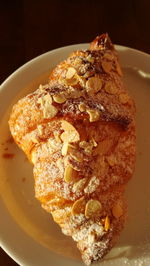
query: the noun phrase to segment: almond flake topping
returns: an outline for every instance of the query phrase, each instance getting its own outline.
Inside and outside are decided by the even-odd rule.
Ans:
[[[74,215],[82,213],[84,213],[85,209],[86,202],[84,197],[81,197],[81,198],[74,202],[73,206],[72,207],[72,214]]]
[[[61,151],[63,156],[66,156],[68,152],[69,144],[68,142],[64,142],[63,147],[62,145],[62,150]]]
[[[76,142],[80,140],[80,136],[78,132],[72,124],[64,120],[62,122],[62,128],[64,131],[61,135],[61,140],[64,142]]]
[[[83,160],[83,156],[80,152],[76,151],[77,152],[71,152],[70,155],[74,160],[78,162],[82,162]]]
[[[45,94],[47,95],[42,96],[39,98],[38,99],[37,103],[38,101],[39,105],[40,103],[42,107],[44,107],[46,103],[47,104],[49,104],[47,103],[52,104],[52,96],[51,98],[50,94]]]
[[[109,230],[110,226],[110,220],[108,216],[108,214],[105,219],[104,228],[106,232]]]
[[[92,94],[96,93],[101,90],[102,86],[102,82],[100,78],[95,76],[96,77],[93,77],[89,78],[87,82],[86,83],[86,90],[88,94]]]
[[[66,100],[65,96],[62,94],[57,94],[53,96],[53,99],[55,102],[60,104],[65,102]]]
[[[53,211],[52,214],[54,221],[59,224],[63,223],[63,214],[62,216],[63,213],[61,209],[60,209]]]
[[[78,67],[82,64],[82,59],[78,57],[77,56],[73,62],[74,65]]]
[[[67,142],[64,142],[62,148],[62,155],[65,156],[70,152],[76,149],[77,148],[73,145]]]
[[[65,120],[62,120],[61,122],[61,126],[64,131],[75,131],[76,130],[72,124]]]
[[[78,107],[81,112],[87,111],[86,110],[86,105],[84,103],[80,103]]]
[[[73,191],[74,193],[79,192],[83,190],[86,182],[87,182],[87,178],[83,178],[81,179],[73,185]]]
[[[70,211],[71,213],[70,208],[65,208],[65,212],[64,209],[59,209],[52,212],[52,215],[55,222],[62,225],[64,224],[64,222],[67,218],[68,217],[70,216]]]
[[[65,156],[67,155],[70,150],[71,150],[73,146],[67,142],[64,142],[62,148],[61,152],[62,150],[62,155]]]
[[[94,122],[99,120],[100,116],[100,114],[98,110],[92,109],[87,109],[87,113],[89,114],[89,118],[90,122]]]
[[[76,72],[75,68],[71,67],[69,67],[67,72],[66,75],[66,79],[70,79],[74,77],[72,76],[74,76]]]
[[[75,179],[77,172],[73,169],[71,165],[69,165],[65,168],[64,177],[65,182],[69,183],[73,181]]]
[[[93,176],[90,180],[87,186],[85,187],[84,192],[89,194],[94,192],[96,190],[100,183],[99,179],[95,176]]]
[[[84,151],[87,155],[91,155],[93,150],[93,148],[97,146],[97,144],[94,139],[92,139],[88,142],[86,141],[82,141],[79,143],[79,147],[83,149],[84,149]]]
[[[54,117],[57,113],[58,111],[52,104],[52,99],[50,95],[48,93],[47,95],[43,95],[45,96],[39,98],[37,102],[42,106],[40,107],[44,110],[43,111],[44,118],[49,118],[49,119]]]
[[[94,62],[94,58],[89,54],[86,59],[87,59],[87,61],[93,64]]]
[[[102,207],[101,203],[97,200],[94,200],[92,199],[88,201],[85,208],[85,214],[86,218],[91,218],[97,216],[99,216],[100,212],[102,208]]]
[[[76,131],[66,131],[61,134],[61,139],[63,142],[67,142],[67,141],[71,143],[71,142],[75,142],[79,141],[80,137],[79,139],[79,133]]]

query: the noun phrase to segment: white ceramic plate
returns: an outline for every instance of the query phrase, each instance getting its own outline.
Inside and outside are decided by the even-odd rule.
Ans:
[[[52,221],[51,216],[44,211],[40,206],[39,202],[34,198],[34,191],[32,173],[32,167],[27,161],[24,154],[18,149],[16,145],[9,140],[10,136],[7,122],[12,105],[19,98],[25,95],[30,91],[37,88],[40,83],[45,83],[50,71],[58,62],[67,57],[71,51],[82,48],[88,48],[87,44],[79,44],[54,50],[38,57],[26,64],[15,72],[1,85],[0,94],[0,116],[1,120],[0,129],[0,190],[1,194],[0,209],[0,238],[2,248],[19,264],[25,266],[54,266],[78,266],[83,265],[78,251],[72,240],[62,234],[58,226]],[[133,49],[120,46],[116,46],[119,53],[121,64],[123,68],[126,83],[136,103],[137,109],[137,142],[138,146],[137,155],[137,161],[135,175],[128,185],[127,194],[129,205],[129,219],[118,243],[102,262],[95,265],[108,266],[114,265],[117,266],[125,265],[130,266],[146,266],[150,265],[150,165],[149,161],[150,139],[150,126],[149,122],[150,108],[150,56]],[[6,159],[3,157],[4,153],[12,153],[16,155],[11,159]]]

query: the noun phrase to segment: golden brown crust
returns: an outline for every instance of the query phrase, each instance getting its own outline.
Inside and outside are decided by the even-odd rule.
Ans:
[[[42,207],[52,214],[54,219],[61,227],[64,233],[73,237],[78,243],[84,262],[88,265],[93,261],[100,259],[109,251],[116,242],[125,222],[127,210],[123,195],[126,184],[133,174],[135,161],[135,108],[134,103],[123,84],[122,73],[118,60],[117,53],[107,34],[98,36],[90,45],[90,49],[73,52],[66,60],[57,65],[50,75],[49,83],[22,99],[13,107],[9,122],[11,132],[16,142],[23,150],[34,165],[35,191],[35,196],[41,201]]]

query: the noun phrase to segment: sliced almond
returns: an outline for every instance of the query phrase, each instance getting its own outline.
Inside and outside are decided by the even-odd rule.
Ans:
[[[51,105],[52,106],[48,106],[42,111],[44,111],[43,114],[44,112],[44,117],[47,118],[51,119],[51,118],[55,117],[58,111],[57,108]]]
[[[77,78],[79,83],[82,88],[85,88],[86,80],[85,74],[84,76],[82,76],[76,75]],[[87,74],[88,74],[88,73],[87,72]],[[83,91],[82,92],[83,94]],[[81,96],[82,96],[82,95],[81,94]],[[79,95],[79,97],[80,97],[80,96]]]
[[[60,143],[62,142],[60,138],[60,133],[58,131],[54,131],[54,136],[56,141]]]
[[[84,151],[84,152],[89,155],[92,153],[93,147],[93,143],[85,141],[81,141],[79,144],[79,147],[85,150]]]
[[[60,224],[64,223],[63,210],[59,209],[61,210],[56,210],[52,212],[52,214],[53,218],[56,223]]]
[[[87,111],[86,110],[86,105],[84,103],[80,103],[78,107],[81,112]]]
[[[62,226],[63,226],[66,220],[70,215],[71,213],[71,209],[69,208],[66,209],[68,210],[63,209],[59,209],[52,212],[52,214],[54,221]]]
[[[92,109],[87,109],[87,113],[89,114],[89,118],[90,122],[94,122],[99,120],[100,116],[100,114],[98,110]]]
[[[78,57],[77,56],[73,62],[74,65],[78,67],[79,66],[82,64],[82,59]]]
[[[101,209],[102,211],[102,206],[100,202],[98,200],[94,200],[92,199],[88,201],[85,208],[85,214],[86,218],[91,218],[97,216],[99,216]]]
[[[97,144],[93,138],[88,142],[86,141],[82,141],[79,143],[79,147],[85,150],[84,151],[84,152],[89,155],[91,155],[92,151],[93,153],[93,148],[98,146],[97,145]]]
[[[74,86],[78,84],[79,82],[77,75],[76,75],[71,79],[67,79],[67,85],[72,86]],[[76,94],[76,98],[79,97],[80,97],[80,94],[79,96],[77,92]]]
[[[64,177],[65,182],[69,183],[73,181],[74,181],[75,178],[77,173],[72,167],[73,166],[69,165],[65,168]]]
[[[89,54],[86,59],[87,59],[87,61],[93,64],[94,62],[94,58],[90,55],[92,54]]]
[[[123,212],[122,201],[117,201],[117,203],[113,206],[112,211],[113,216],[116,218],[118,218],[123,215]]]
[[[86,202],[84,197],[81,197],[81,198],[75,201],[72,207],[72,214],[74,215],[82,213],[84,213],[85,209]]]
[[[76,131],[75,127],[69,122],[65,120],[62,120],[61,122],[61,126],[64,131]]]
[[[86,90],[88,94],[91,94],[96,93],[101,90],[102,86],[102,80],[98,77],[94,76],[96,77],[93,77],[89,78],[87,82],[86,83]]]
[[[83,156],[80,152],[76,151],[72,152],[71,151],[70,155],[74,160],[78,162],[82,162],[83,160]]]
[[[68,142],[64,142],[62,148],[61,152],[62,150],[62,155],[65,156],[66,156],[68,152],[69,144]]]
[[[127,94],[123,93],[122,93],[119,95],[119,99],[122,104],[125,104],[129,102],[129,96]]]
[[[60,104],[65,102],[66,100],[65,96],[61,94],[57,94],[53,96],[53,99],[55,102]]]
[[[75,68],[71,67],[69,67],[67,72],[66,75],[66,79],[70,79],[74,77],[72,76],[74,76],[76,72]]]
[[[108,214],[105,219],[104,228],[106,232],[109,230],[110,226],[110,220],[108,216]]]
[[[84,188],[86,181],[87,183],[87,178],[83,178],[81,179],[73,185],[73,191],[74,193],[79,192],[81,192]]]
[[[102,62],[102,66],[103,70],[107,73],[111,73],[110,72],[112,68],[112,63],[111,62],[103,61]]]
[[[55,138],[49,138],[47,142],[47,148],[48,146],[50,148],[49,152],[52,148],[53,152],[59,150],[61,146],[60,143],[56,142]]]
[[[87,186],[85,187],[84,192],[89,194],[94,192],[96,190],[100,183],[99,179],[95,176],[91,177],[91,178]]]
[[[89,242],[92,246],[93,242],[94,244],[97,237],[95,236],[97,236],[95,232],[90,232],[92,233],[88,234],[88,244]]]
[[[41,96],[40,99],[39,97],[37,101],[43,108],[47,102],[48,103],[51,104],[52,102],[52,96],[51,98],[50,94],[45,94],[47,95]]]
[[[30,140],[34,143],[36,144],[40,142],[40,140],[38,136],[34,131],[33,134],[31,132],[30,136]]]
[[[61,140],[64,142],[76,142],[80,140],[80,136],[78,132],[72,124],[64,120],[62,122],[62,128],[64,131],[61,135]]]
[[[82,141],[79,143],[79,147],[83,149],[84,149],[88,146],[88,142],[86,141]]]
[[[70,151],[76,149],[74,148],[76,147],[67,142],[64,142],[62,148],[62,155],[65,156],[70,152],[72,152]]]
[[[33,148],[33,152],[31,154],[31,160],[33,164],[35,164],[37,160],[38,157],[37,154]]]
[[[57,108],[52,105],[52,99],[50,95],[48,94],[44,95],[43,97],[39,98],[37,102],[40,103],[41,107],[41,108],[43,111],[44,118],[49,118],[49,119],[54,117],[57,113],[58,112]]]
[[[108,82],[106,83],[104,88],[107,93],[112,94],[116,94],[118,90],[118,88],[113,84],[111,83],[113,82]]]
[[[62,133],[61,136],[61,140],[64,142],[69,142],[67,143],[71,142],[69,143],[73,142],[76,142],[80,140],[80,137],[78,132],[76,131],[66,131]]]

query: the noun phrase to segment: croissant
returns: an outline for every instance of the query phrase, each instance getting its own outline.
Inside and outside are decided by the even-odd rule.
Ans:
[[[59,224],[64,234],[72,237],[80,251],[86,266],[102,258],[115,244],[124,226],[127,215],[127,205],[124,195],[126,184],[133,174],[135,162],[135,148],[136,144],[135,127],[135,105],[123,84],[122,73],[118,60],[118,55],[108,35],[104,34],[95,38],[88,50],[79,50],[74,52],[65,60],[56,66],[50,74],[48,84],[39,86],[37,90],[18,101],[12,110],[9,121],[10,131],[16,143],[25,153],[34,166],[33,170],[35,182],[35,197],[40,201],[43,208],[52,215],[55,222]]]

